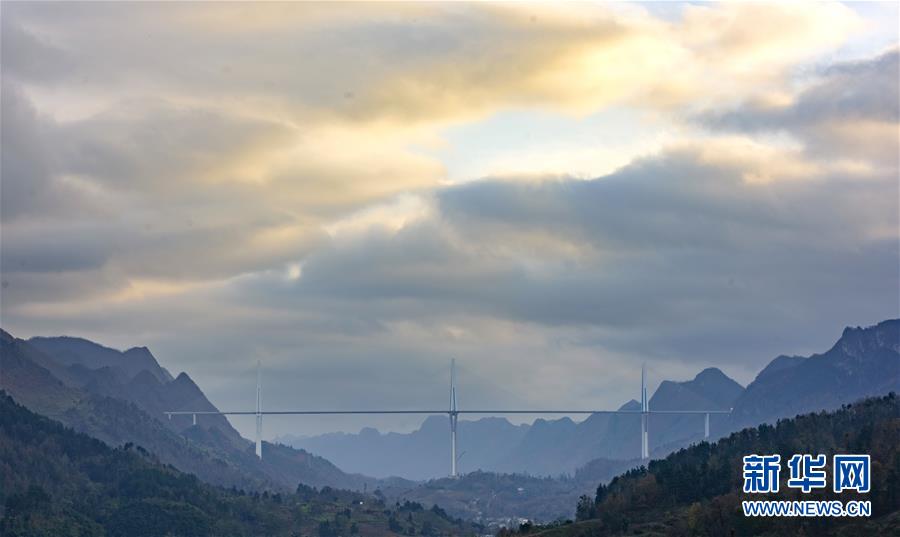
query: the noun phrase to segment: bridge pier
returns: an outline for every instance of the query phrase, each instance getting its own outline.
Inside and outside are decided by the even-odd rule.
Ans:
[[[261,382],[260,363],[258,360],[257,369],[257,382],[256,405],[256,426],[255,449],[256,456],[261,460],[262,458],[262,420],[261,397]]]
[[[649,435],[648,431],[649,421],[649,402],[647,396],[645,366],[642,364],[641,385],[641,460],[646,461],[649,457]]]
[[[450,408],[449,412],[451,439],[451,469],[450,478],[458,478],[457,467],[457,436],[458,414],[457,402],[455,388],[455,359],[451,359],[451,366],[450,393]]]
[[[458,414],[451,411],[450,416],[451,438],[451,471],[450,478],[458,478],[457,467],[457,434]]]

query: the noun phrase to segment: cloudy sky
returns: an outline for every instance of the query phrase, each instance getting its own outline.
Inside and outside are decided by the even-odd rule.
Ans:
[[[2,327],[17,336],[74,334],[120,348],[146,344],[171,372],[187,371],[221,409],[253,407],[253,363],[264,362],[265,404],[268,408],[444,407],[448,362],[454,356],[461,368],[460,405],[614,407],[637,394],[641,362],[647,362],[653,379],[685,379],[714,364],[744,384],[775,355],[824,352],[848,325],[867,325],[900,315],[898,176],[898,4],[327,4],[3,4],[2,20]],[[266,436],[376,426],[400,431],[416,426],[416,418],[287,419],[266,421]],[[249,434],[252,422],[234,424]]]

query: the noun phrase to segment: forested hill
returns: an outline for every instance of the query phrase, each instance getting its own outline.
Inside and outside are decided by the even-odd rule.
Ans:
[[[847,535],[900,535],[900,398],[893,392],[884,397],[867,399],[830,413],[809,414],[737,432],[713,444],[702,443],[672,454],[668,457],[613,479],[608,486],[599,485],[595,498],[582,497],[577,507],[578,523],[542,530],[544,537],[610,536],[627,534],[656,535]],[[871,454],[871,491],[868,495],[849,492],[834,495],[829,484],[825,491],[803,494],[784,485],[789,475],[785,462],[795,453],[825,454],[831,462],[833,453]],[[740,501],[748,499],[871,500],[873,517],[869,519],[743,517]],[[781,485],[779,494],[757,495],[742,494],[742,456],[753,454],[780,454],[782,460]],[[542,528],[522,528],[532,533],[540,532]],[[831,480],[830,462],[827,475]]]
[[[448,517],[440,508],[427,509],[416,503],[387,505],[378,497],[327,488],[319,490],[300,485],[295,494],[252,494],[205,485],[194,476],[163,465],[142,448],[129,445],[114,449],[101,442],[26,409],[0,390],[0,536],[9,537],[76,536],[86,537],[221,536],[272,536],[317,535],[321,537],[411,535],[472,535],[479,529]]]
[[[313,486],[360,490],[377,488],[376,479],[345,473],[329,461],[304,451],[264,442],[265,458],[261,461],[255,456],[251,442],[242,438],[223,416],[204,416],[195,425],[189,416],[167,420],[162,412],[177,409],[216,410],[198,386],[183,372],[171,381],[161,382],[171,376],[145,348],[137,348],[122,352],[79,338],[31,338],[54,355],[48,355],[37,347],[0,329],[0,388],[30,410],[51,418],[114,446],[130,443],[143,446],[164,462],[214,485],[247,489],[289,492],[300,482]],[[122,367],[105,365],[110,363],[127,364]],[[138,367],[148,367],[135,373]]]

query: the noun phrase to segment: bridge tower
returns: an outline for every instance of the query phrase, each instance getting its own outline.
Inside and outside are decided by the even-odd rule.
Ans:
[[[647,395],[645,365],[642,365],[641,380],[641,459],[645,460],[649,459],[649,440],[648,433],[649,403]]]
[[[457,465],[457,437],[458,411],[456,391],[455,366],[455,359],[451,359],[450,387],[450,407],[449,411],[451,440],[451,478],[458,478]]]
[[[256,406],[256,424],[255,447],[255,452],[258,458],[262,460],[262,420],[261,397],[261,378],[260,361],[258,361],[257,366]]]

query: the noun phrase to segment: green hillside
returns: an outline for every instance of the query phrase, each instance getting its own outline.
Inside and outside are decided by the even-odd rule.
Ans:
[[[29,409],[114,446],[130,443],[143,446],[165,463],[194,474],[207,483],[250,490],[289,492],[300,482],[315,486],[359,490],[377,488],[376,479],[345,473],[329,461],[301,450],[265,443],[266,456],[262,462],[254,455],[252,443],[242,438],[223,417],[206,417],[192,427],[190,416],[169,420],[163,417],[163,409],[187,407],[204,410],[216,410],[197,386],[184,372],[163,386],[153,374],[169,375],[144,348],[144,364],[150,365],[129,382],[122,381],[125,373],[117,368],[88,369],[79,364],[66,366],[67,353],[59,360],[42,352],[32,345],[0,329],[0,388]],[[121,353],[78,338],[80,348],[102,349],[105,354],[118,354],[123,361],[132,351]],[[70,341],[75,338],[52,338]]]
[[[145,537],[164,536],[272,536],[317,535],[321,537],[411,535],[437,536],[474,534],[479,529],[448,516],[438,508],[427,509],[416,503],[386,505],[381,497],[327,488],[318,490],[302,485],[292,494],[249,493],[213,487],[161,463],[143,448],[128,444],[115,450],[102,442],[28,410],[0,390],[0,530],[3,537],[74,536]]]
[[[740,536],[751,535],[793,536],[798,535],[900,535],[900,397],[893,393],[883,397],[867,399],[834,412],[810,414],[740,431],[714,444],[702,443],[680,451],[662,460],[649,462],[648,467],[630,471],[597,488],[595,498],[583,496],[577,506],[577,523],[552,527],[522,527],[518,533],[540,534],[544,537],[594,537],[618,535]],[[795,453],[826,454],[829,461],[833,453],[867,453],[871,455],[871,493],[844,492],[838,495],[828,490],[803,494],[786,486],[787,470],[782,471],[780,493],[764,495],[742,494],[742,456],[752,454],[780,454],[784,463]],[[800,518],[744,517],[740,501],[752,499],[851,500],[872,500],[872,517],[867,519],[835,518]]]

